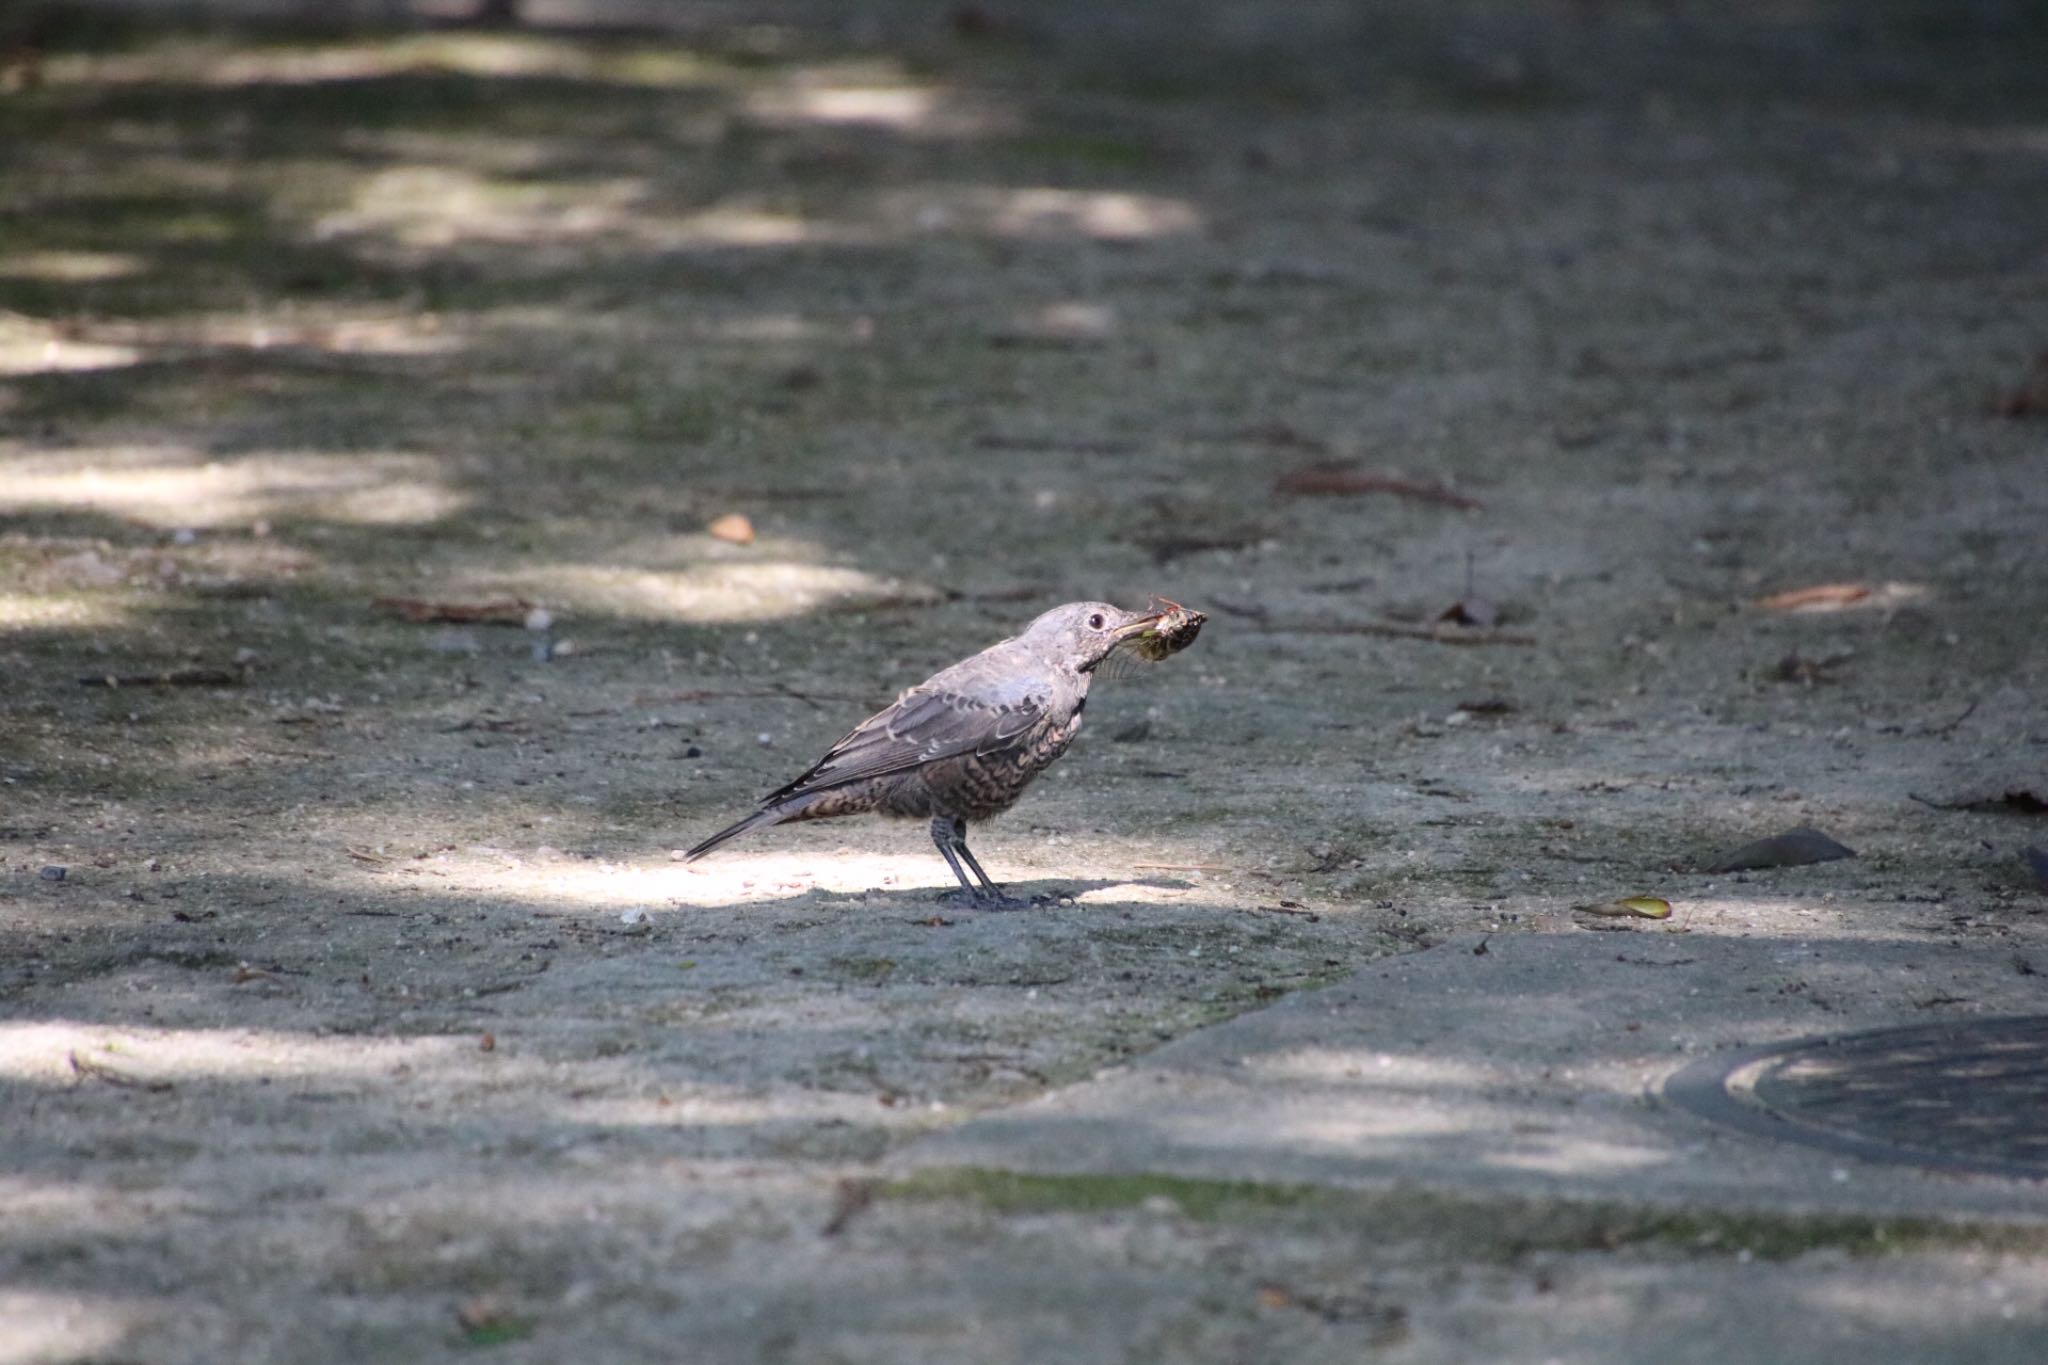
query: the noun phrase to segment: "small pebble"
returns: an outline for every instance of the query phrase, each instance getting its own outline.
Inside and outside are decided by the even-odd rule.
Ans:
[[[767,732],[760,732],[757,736],[757,743],[760,747],[767,748],[772,747],[773,743],[773,737],[771,733]]]
[[[684,753],[684,758],[697,758],[702,756],[703,750],[698,745],[692,744],[687,747]]]
[[[40,869],[39,875],[44,881],[59,882],[66,880],[67,868],[60,865],[47,865]]]
[[[525,629],[536,632],[545,631],[549,629],[553,623],[551,613],[542,607],[534,607],[527,615],[524,622]]]
[[[180,528],[174,531],[172,538],[174,545],[187,546],[195,544],[198,538],[196,531],[189,528]]]
[[[629,926],[641,926],[646,924],[649,919],[648,911],[643,907],[631,907],[621,912],[619,919],[622,924]]]

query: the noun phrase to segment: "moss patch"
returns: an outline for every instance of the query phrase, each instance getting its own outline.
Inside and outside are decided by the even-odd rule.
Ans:
[[[1440,1246],[1477,1259],[1506,1264],[1533,1253],[1603,1252],[1636,1249],[1707,1255],[1737,1255],[1781,1262],[1822,1248],[1864,1257],[1946,1249],[2038,1253],[2048,1249],[2048,1229],[1849,1214],[1780,1214],[1708,1209],[1654,1209],[1594,1201],[1558,1201],[1413,1190],[1359,1191],[1283,1182],[1228,1181],[1148,1173],[1051,1175],[969,1167],[927,1172],[879,1185],[877,1197],[911,1201],[964,1200],[1004,1214],[1116,1214],[1170,1202],[1178,1216],[1204,1222],[1310,1221],[1370,1228],[1377,1239]]]

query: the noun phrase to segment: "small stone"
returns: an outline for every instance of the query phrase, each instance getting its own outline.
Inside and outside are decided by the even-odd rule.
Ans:
[[[39,875],[41,879],[53,882],[60,882],[66,879],[68,870],[65,866],[57,865],[47,865],[40,868]]]

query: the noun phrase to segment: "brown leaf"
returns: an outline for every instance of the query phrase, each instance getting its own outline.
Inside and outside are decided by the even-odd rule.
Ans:
[[[1488,599],[1477,596],[1469,596],[1455,602],[1438,616],[1438,620],[1468,627],[1492,627],[1498,623],[1499,608]]]
[[[1343,464],[1317,463],[1283,473],[1276,481],[1275,488],[1278,493],[1300,496],[1354,496],[1386,494],[1468,510],[1479,510],[1484,504],[1441,483],[1414,479],[1393,473],[1362,471]]]
[[[1871,595],[1872,589],[1868,584],[1857,582],[1832,582],[1783,591],[1759,599],[1753,604],[1760,609],[1791,612],[1837,610],[1862,601]]]
[[[706,531],[714,538],[738,545],[749,545],[755,540],[755,530],[750,520],[741,513],[728,513],[712,521]]]

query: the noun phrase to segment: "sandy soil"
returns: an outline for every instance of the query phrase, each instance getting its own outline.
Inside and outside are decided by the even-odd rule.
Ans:
[[[1870,970],[1847,1000],[1786,973],[1753,1038],[2013,1010],[2048,969],[2048,901],[2016,854],[2044,842],[2048,346],[2048,30],[2026,4],[1167,6],[663,10],[661,32],[200,32],[54,20],[0,65],[0,1106],[0,1362],[431,1359],[489,1345],[498,1359],[975,1360],[1629,1358],[1644,1291],[1752,1300],[1764,1273],[1723,1243],[1676,1247],[1566,1216],[1556,1245],[1503,1244],[1487,1202],[1315,1209],[1000,1198],[863,1184],[927,1135],[1083,1079],[1195,1030],[1457,935],[1561,933],[1613,957],[1572,906],[1645,893],[1677,907],[1655,934],[1969,947],[1997,978]],[[1191,652],[1099,688],[1078,747],[974,847],[993,874],[1054,904],[995,915],[936,898],[950,878],[918,828],[849,822],[770,832],[687,868],[674,859],[904,686],[1066,599],[1158,593],[1212,613]],[[1965,1232],[1935,1248],[1866,1262],[1814,1230],[1799,1264],[1837,1288],[1787,1306],[1866,1324],[1889,1283],[2048,1285],[2048,1257]],[[1859,856],[1799,869],[1707,874],[1718,853],[1805,824]],[[407,621],[389,600],[540,605],[546,626]],[[1568,1308],[1524,1317],[1549,1269],[1568,1263]],[[1672,1359],[1740,1359],[1721,1336],[1678,1333]],[[1823,1315],[1799,1352],[1870,1350]],[[1813,585],[1854,585],[1798,610],[1761,603]],[[1982,1341],[1915,1325],[1931,1359]],[[1428,1229],[1365,1246],[1352,1218]],[[1351,494],[1324,467],[1404,481]],[[726,513],[751,519],[751,544],[706,533]]]

